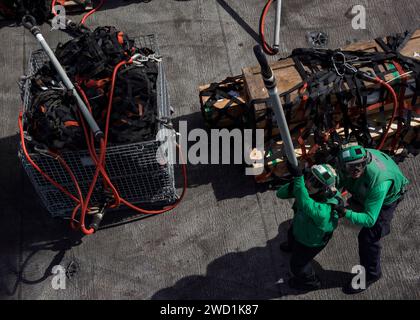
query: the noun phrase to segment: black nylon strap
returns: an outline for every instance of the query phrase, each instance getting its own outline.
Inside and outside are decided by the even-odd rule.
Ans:
[[[303,65],[297,56],[292,56],[292,58],[295,64],[295,66],[303,81],[306,82],[308,80],[308,76],[306,71],[305,70]]]

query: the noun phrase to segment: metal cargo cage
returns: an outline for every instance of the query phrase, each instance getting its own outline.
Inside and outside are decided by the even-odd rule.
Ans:
[[[170,154],[160,156],[169,161],[158,161],[156,155],[160,146],[163,142],[156,140],[127,144],[111,145],[107,146],[106,166],[109,177],[118,190],[121,197],[134,204],[142,204],[150,207],[167,205],[175,202],[178,198],[175,187],[174,169],[172,160],[173,140],[169,138],[166,142]],[[42,203],[52,216],[65,218],[70,216],[75,204],[69,197],[54,187],[33,168],[27,160],[20,146],[19,151],[19,157],[29,178],[40,198]],[[61,153],[62,158],[66,161],[78,180],[82,191],[85,196],[94,174],[95,168],[87,150],[67,151]],[[75,195],[76,190],[68,174],[58,161],[48,156],[34,152],[29,155],[41,169],[56,181]],[[171,115],[166,81],[162,62],[158,62],[159,73],[157,81],[157,96],[158,118],[169,120]],[[33,75],[44,63],[48,62],[48,58],[42,50],[38,50],[31,53],[28,66],[27,75]],[[154,35],[136,37],[136,46],[150,48],[159,54]],[[30,108],[32,98],[30,92],[31,81],[28,76],[22,84],[22,97],[25,111]],[[101,201],[102,194],[101,190],[102,180],[99,177],[91,202]],[[166,121],[159,121],[158,130],[164,128]]]

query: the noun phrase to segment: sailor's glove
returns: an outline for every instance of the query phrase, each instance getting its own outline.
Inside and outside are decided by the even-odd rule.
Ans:
[[[336,211],[339,217],[340,218],[341,218],[345,217],[347,209],[345,208],[344,201],[340,201],[339,203],[334,205],[333,208],[334,211]]]
[[[303,175],[302,169],[298,166],[299,167],[295,167],[288,161],[286,161],[286,165],[290,174],[294,177],[299,177]]]

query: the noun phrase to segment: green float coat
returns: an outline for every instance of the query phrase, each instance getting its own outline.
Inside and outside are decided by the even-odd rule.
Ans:
[[[317,202],[310,197],[305,185],[303,176],[294,178],[293,187],[292,191],[289,183],[279,188],[276,195],[281,199],[294,198],[296,199],[293,205],[293,209],[295,214],[293,220],[293,231],[295,239],[301,243],[309,247],[318,247],[326,244],[325,238],[327,233],[332,233],[337,226],[338,220],[338,216],[336,212],[332,210],[332,205],[339,202],[337,198],[341,195],[337,192],[335,196],[324,201],[326,202]]]
[[[364,206],[364,212],[358,212],[351,210],[347,210],[346,217],[353,223],[361,226],[370,228],[375,224],[383,205],[388,205],[399,199],[404,188],[409,182],[407,178],[402,173],[396,163],[387,155],[377,150],[371,149],[366,150],[372,154],[372,161],[368,164],[364,173],[359,179],[354,179],[346,177],[340,179],[340,187],[343,187],[350,192],[355,199]]]

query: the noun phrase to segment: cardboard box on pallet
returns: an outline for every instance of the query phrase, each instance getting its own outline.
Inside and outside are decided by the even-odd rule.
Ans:
[[[219,83],[215,83],[204,85],[199,87],[199,92],[201,111],[207,128],[219,128],[246,127],[250,121],[250,109],[247,102],[248,100],[245,94],[243,76],[237,76],[235,77],[229,77]]]

